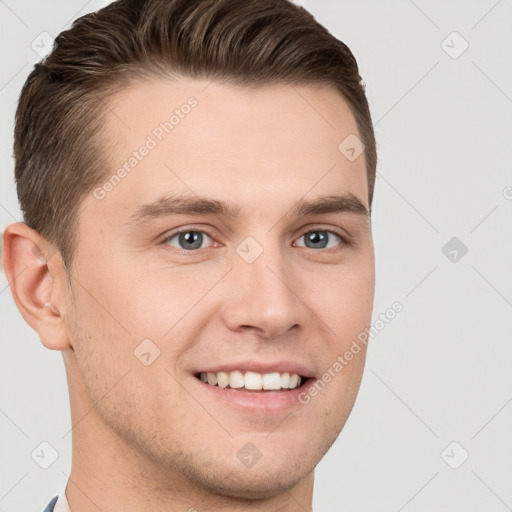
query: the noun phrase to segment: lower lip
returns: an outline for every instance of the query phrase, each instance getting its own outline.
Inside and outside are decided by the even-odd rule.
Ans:
[[[208,393],[217,400],[248,412],[252,412],[262,414],[281,414],[289,411],[295,407],[302,405],[299,399],[299,395],[304,392],[314,379],[307,379],[297,388],[284,391],[264,391],[260,392],[248,391],[244,391],[243,388],[236,389],[228,388],[222,388],[205,383],[193,376],[194,381],[201,387],[201,391]]]

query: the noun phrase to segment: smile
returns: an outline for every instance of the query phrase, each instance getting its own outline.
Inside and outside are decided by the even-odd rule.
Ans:
[[[283,373],[275,372],[262,374],[252,371],[242,371],[236,370],[234,371],[204,372],[199,373],[199,379],[203,382],[215,387],[225,388],[240,389],[252,391],[268,391],[289,390],[294,389],[300,386],[302,382],[301,376],[295,373],[291,373],[287,372]]]

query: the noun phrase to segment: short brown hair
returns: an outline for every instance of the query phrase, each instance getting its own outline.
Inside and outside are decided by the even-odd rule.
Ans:
[[[15,173],[19,199],[26,223],[58,247],[65,261],[70,262],[75,240],[74,234],[81,200],[108,174],[105,151],[99,139],[106,98],[138,78],[170,76],[220,80],[247,86],[281,83],[300,84],[328,84],[334,86],[349,104],[364,144],[370,207],[372,202],[377,160],[374,133],[368,104],[356,61],[350,49],[319,24],[309,12],[287,0],[118,0],[101,10],[81,17],[57,37],[51,54],[35,67],[24,85],[17,108],[14,143]]]

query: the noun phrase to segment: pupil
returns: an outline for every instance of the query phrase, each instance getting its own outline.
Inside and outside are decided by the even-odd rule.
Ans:
[[[313,232],[309,234],[308,233],[306,245],[309,247],[319,248],[318,247],[324,248],[326,246],[328,237],[327,236],[325,232]],[[310,245],[308,245],[309,241]]]
[[[187,250],[200,248],[202,244],[202,234],[198,232],[187,232],[180,235],[180,245]]]

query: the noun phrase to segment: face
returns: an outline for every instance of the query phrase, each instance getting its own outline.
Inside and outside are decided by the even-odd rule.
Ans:
[[[72,392],[71,403],[93,403],[102,424],[157,471],[187,480],[190,484],[231,496],[267,496],[289,489],[308,476],[340,432],[354,403],[364,366],[365,347],[341,370],[335,364],[355,339],[370,323],[374,288],[374,255],[368,211],[368,194],[364,154],[351,162],[337,147],[348,135],[358,133],[353,116],[339,93],[327,86],[277,86],[249,89],[215,82],[154,80],[134,85],[112,97],[105,123],[105,150],[110,163],[106,178],[82,203],[66,313],[67,331],[77,359],[73,377],[83,383],[84,393]],[[324,385],[309,393],[319,378]],[[331,378],[322,380],[330,368]]]

